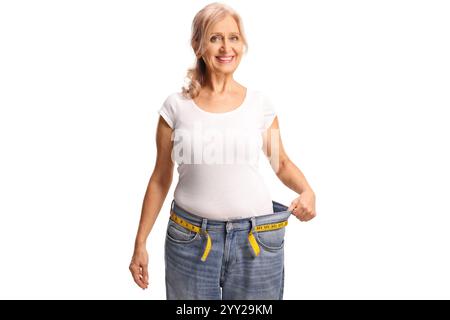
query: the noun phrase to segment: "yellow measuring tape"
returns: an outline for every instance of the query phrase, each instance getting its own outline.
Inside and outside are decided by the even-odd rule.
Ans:
[[[202,230],[201,228],[192,224],[177,216],[175,213],[171,212],[170,217],[173,221],[185,228],[194,232],[201,234]],[[261,232],[274,230],[279,229],[284,227],[288,224],[288,220],[277,223],[256,226],[255,229],[256,232]],[[260,255],[260,249],[258,244],[252,231],[250,231],[248,238],[250,244],[256,256]],[[207,243],[203,254],[201,260],[205,261],[212,247],[212,241],[210,235],[205,231],[207,238]]]
[[[277,223],[269,224],[268,224],[256,226],[255,229],[256,232],[261,232],[274,230],[283,228],[284,227],[288,224],[288,220]],[[248,239],[250,244],[255,254],[256,257],[260,254],[260,248],[254,236],[252,231],[249,232]]]
[[[192,231],[200,234],[201,232],[201,228],[191,224],[188,222],[179,217],[174,213],[172,211],[171,215],[171,219],[178,224]],[[203,261],[205,261],[211,249],[212,245],[212,243],[211,238],[207,232],[205,232],[207,237],[207,242],[203,255],[201,259]]]

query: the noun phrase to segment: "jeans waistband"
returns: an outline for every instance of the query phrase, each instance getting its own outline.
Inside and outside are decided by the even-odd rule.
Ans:
[[[288,207],[276,201],[272,200],[272,204],[274,213],[259,216],[237,219],[231,219],[227,221],[214,220],[201,217],[189,212],[178,205],[173,198],[171,205],[171,210],[180,217],[197,226],[202,227],[202,225],[206,225],[208,230],[226,230],[248,230],[252,228],[252,219],[256,225],[261,225],[271,223],[275,223],[287,220],[293,212],[288,210]]]

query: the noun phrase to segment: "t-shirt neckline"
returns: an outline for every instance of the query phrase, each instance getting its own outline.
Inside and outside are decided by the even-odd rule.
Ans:
[[[237,112],[245,107],[249,98],[249,89],[247,86],[245,96],[242,103],[236,108],[232,110],[225,112],[210,112],[205,110],[201,108],[195,103],[194,99],[190,99],[190,100],[192,104],[195,108],[203,113],[210,115],[218,116],[231,114]]]

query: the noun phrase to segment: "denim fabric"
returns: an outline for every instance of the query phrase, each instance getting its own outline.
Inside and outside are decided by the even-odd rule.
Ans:
[[[202,228],[208,232],[212,241],[212,248],[205,262],[201,260],[206,244],[206,235],[194,232],[183,227],[169,219],[167,229],[165,244],[165,266],[166,296],[168,300],[184,299],[189,300],[195,299],[202,300],[230,300],[241,299],[245,300],[258,299],[282,300],[284,284],[284,239],[286,227],[272,231],[254,232],[255,237],[260,249],[260,254],[256,257],[248,240],[248,235],[253,226],[284,221],[290,217],[292,211],[287,211],[288,207],[276,201],[272,201],[274,213],[250,218],[225,221],[210,220],[195,215],[179,207],[173,199],[171,210],[180,217],[190,223]]]

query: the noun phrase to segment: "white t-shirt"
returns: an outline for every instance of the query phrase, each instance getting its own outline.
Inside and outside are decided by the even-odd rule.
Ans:
[[[263,134],[272,123],[276,115],[274,106],[269,98],[260,91],[247,88],[247,92],[243,102],[239,107],[228,112],[220,113],[209,112],[198,107],[192,99],[186,98],[179,92],[172,93],[166,99],[158,112],[173,130],[172,137],[174,143],[172,153],[172,161],[177,164],[179,179],[174,192],[175,202],[182,208],[193,214],[210,219],[225,221],[232,219],[245,218],[273,213],[272,201],[270,193],[263,180],[258,168],[259,156],[263,153]]]

